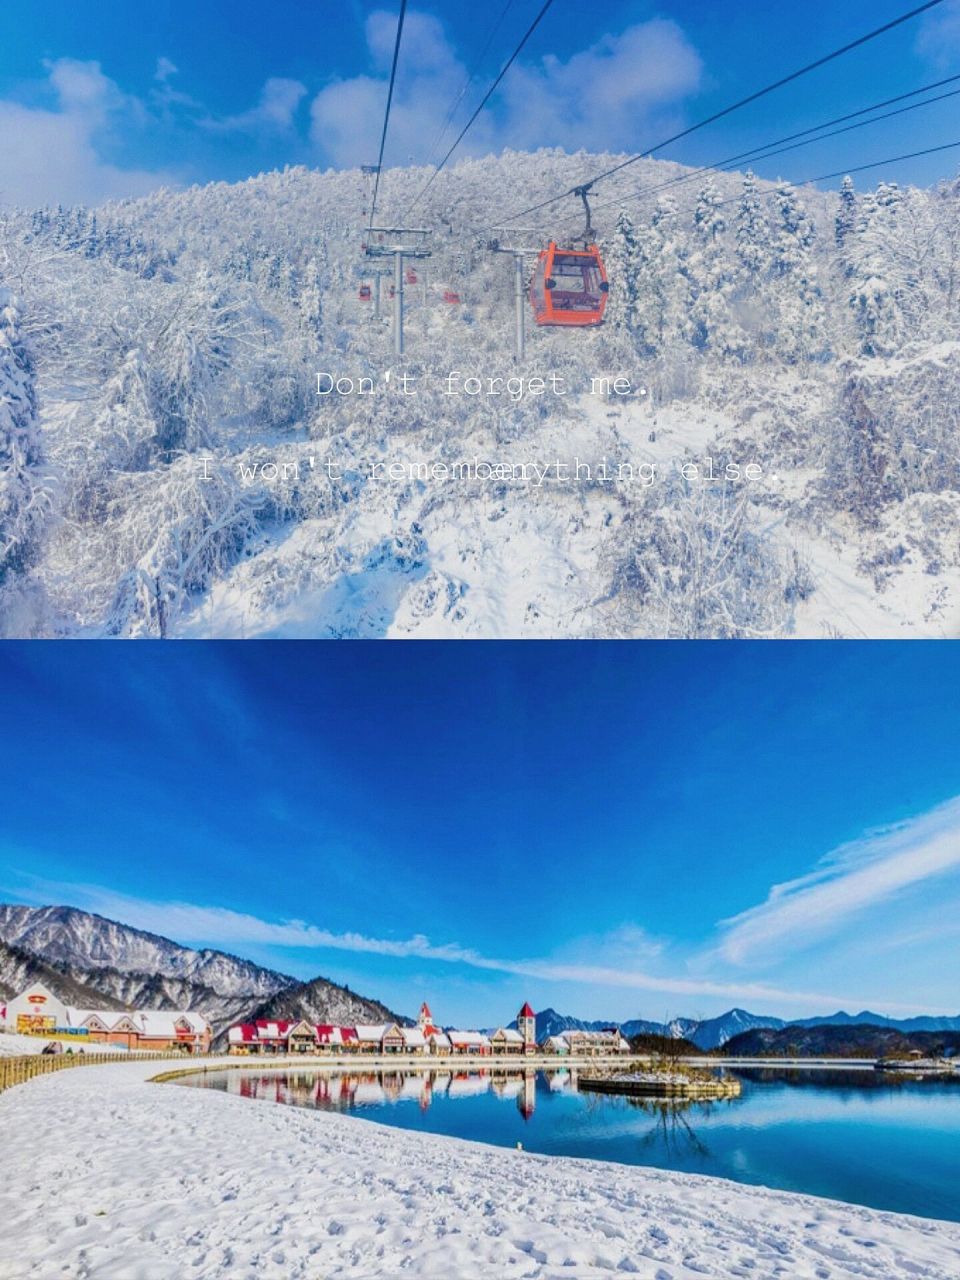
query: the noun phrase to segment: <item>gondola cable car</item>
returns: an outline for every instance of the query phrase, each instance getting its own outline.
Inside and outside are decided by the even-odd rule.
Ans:
[[[530,297],[537,326],[589,327],[602,324],[608,295],[609,285],[601,253],[596,243],[588,197],[590,183],[575,190],[582,200],[586,214],[586,224],[581,236],[572,247],[560,246],[554,239],[539,253],[530,286]]]

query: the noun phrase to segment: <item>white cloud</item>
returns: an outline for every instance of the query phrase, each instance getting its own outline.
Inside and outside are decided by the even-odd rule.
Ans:
[[[244,112],[219,119],[208,117],[199,122],[203,127],[213,130],[252,132],[264,130],[287,130],[293,127],[297,110],[301,101],[307,92],[307,87],[297,80],[274,77],[266,81],[260,95],[257,105]]]
[[[845,926],[865,912],[902,895],[913,888],[960,870],[960,799],[954,799],[917,818],[868,835],[829,854],[809,875],[772,887],[765,901],[720,924],[724,934],[717,953],[734,964],[755,964],[805,948]]]
[[[161,83],[166,83],[174,75],[178,73],[178,67],[168,58],[164,56],[160,56],[157,61],[154,79]]]
[[[660,947],[632,925],[612,932],[609,951],[600,940],[592,939],[592,950],[604,963],[588,963],[553,957],[514,960],[488,956],[455,942],[435,943],[421,933],[399,939],[375,937],[351,931],[337,933],[300,920],[267,921],[250,914],[222,908],[178,902],[157,902],[126,896],[95,886],[36,882],[32,891],[17,890],[16,897],[39,904],[59,900],[138,928],[172,938],[183,944],[204,944],[238,950],[249,947],[331,950],[460,965],[485,972],[506,974],[540,981],[643,991],[686,998],[713,997],[732,1002],[749,1002],[769,1008],[791,1005],[823,1009],[845,1004],[893,1011],[908,1007],[861,996],[787,989],[752,980],[717,981],[698,977],[677,977],[646,972],[637,965],[639,951],[651,957]]]
[[[58,110],[30,108],[12,101],[0,100],[0,203],[28,205],[62,202],[96,204],[113,197],[137,195],[174,181],[169,173],[122,168],[102,160],[96,145],[97,136],[117,117],[138,110],[138,103],[126,96],[102,71],[99,63],[64,58],[45,64],[49,81],[58,98]]]
[[[703,63],[676,22],[655,19],[631,26],[618,35],[609,34],[564,62],[550,54],[537,67],[516,66],[504,82],[506,117],[503,124],[504,140],[519,149],[556,144],[568,150],[635,150],[643,145],[645,130],[667,109],[672,110],[699,87]]]
[[[610,34],[564,61],[551,54],[534,64],[515,63],[488,109],[479,117],[461,147],[462,155],[481,154],[505,145],[527,148],[557,145],[569,150],[637,147],[646,129],[699,87],[702,69],[701,60],[676,22],[656,19]],[[434,158],[437,133],[467,73],[436,17],[412,11],[407,17],[403,45],[403,74],[398,76],[388,138],[389,163],[423,162]],[[352,165],[376,159],[396,27],[396,14],[379,11],[371,15],[366,24],[368,51],[378,76],[364,75],[330,84],[317,95],[311,107],[313,141],[335,165]],[[491,65],[471,87],[445,140],[451,143],[495,73]]]
[[[916,42],[916,51],[933,66],[942,70],[949,69],[960,61],[960,0],[947,0],[946,4],[924,15]]]
[[[432,156],[437,135],[450,103],[466,76],[466,69],[447,40],[441,23],[433,16],[412,10],[405,20],[402,72],[398,77],[391,112],[387,159],[392,163],[424,162]],[[379,10],[368,17],[365,28],[368,49],[373,65],[383,78],[364,75],[331,83],[317,94],[311,106],[311,138],[333,164],[348,166],[376,162],[396,30],[396,14]],[[486,123],[478,136],[485,137]]]

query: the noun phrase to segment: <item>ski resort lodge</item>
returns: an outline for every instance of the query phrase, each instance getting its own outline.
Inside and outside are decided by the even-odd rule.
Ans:
[[[163,1051],[173,1049],[191,1053],[205,1053],[210,1050],[211,1026],[201,1014],[189,1011],[81,1009],[66,1005],[42,984],[33,984],[0,1010],[0,1027],[7,1031],[71,1041],[79,1048],[107,1044],[137,1050]]]

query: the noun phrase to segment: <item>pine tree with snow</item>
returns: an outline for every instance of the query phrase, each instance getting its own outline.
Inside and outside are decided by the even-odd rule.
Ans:
[[[770,268],[769,246],[770,231],[757,185],[756,177],[750,170],[744,175],[742,194],[739,202],[736,229],[736,250],[742,273],[756,283],[765,278]]]
[[[815,229],[793,186],[782,182],[776,190],[774,223],[771,245],[771,266],[774,296],[777,308],[777,335],[779,354],[790,363],[823,357],[828,347],[825,331],[825,320],[816,266],[812,251],[816,238]]]
[[[843,178],[839,194],[839,205],[835,222],[835,241],[838,250],[843,258],[847,242],[854,231],[857,221],[857,199],[853,179],[848,175]]]
[[[872,357],[892,354],[901,345],[904,327],[901,296],[889,273],[890,263],[887,244],[895,223],[900,202],[899,191],[882,184],[876,193],[867,193],[861,201],[854,234],[848,242],[850,258],[848,305],[853,316],[861,353]]]
[[[701,191],[694,212],[694,246],[687,264],[687,274],[692,286],[693,298],[687,321],[687,333],[690,341],[699,350],[710,351],[718,355],[742,358],[744,347],[744,335],[733,314],[731,305],[735,284],[725,246],[726,221],[722,211],[722,199],[713,182],[708,182]]]
[[[9,584],[10,578],[28,568],[33,561],[42,522],[47,511],[47,495],[37,473],[42,457],[41,442],[37,421],[37,403],[32,360],[20,332],[20,317],[16,303],[8,290],[0,287],[0,589]]]

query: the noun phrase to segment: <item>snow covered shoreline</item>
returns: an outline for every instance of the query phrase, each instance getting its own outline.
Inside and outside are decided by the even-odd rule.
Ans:
[[[829,1200],[738,1185],[724,1180],[573,1159],[537,1156],[450,1138],[406,1132],[363,1120],[150,1082],[164,1064],[128,1062],[53,1074],[0,1095],[0,1120],[6,1140],[0,1210],[6,1242],[0,1258],[2,1280],[61,1277],[113,1280],[303,1279],[414,1276],[460,1280],[638,1275],[653,1280],[736,1277],[831,1280],[836,1277],[954,1279],[960,1272],[960,1225],[870,1210]]]

